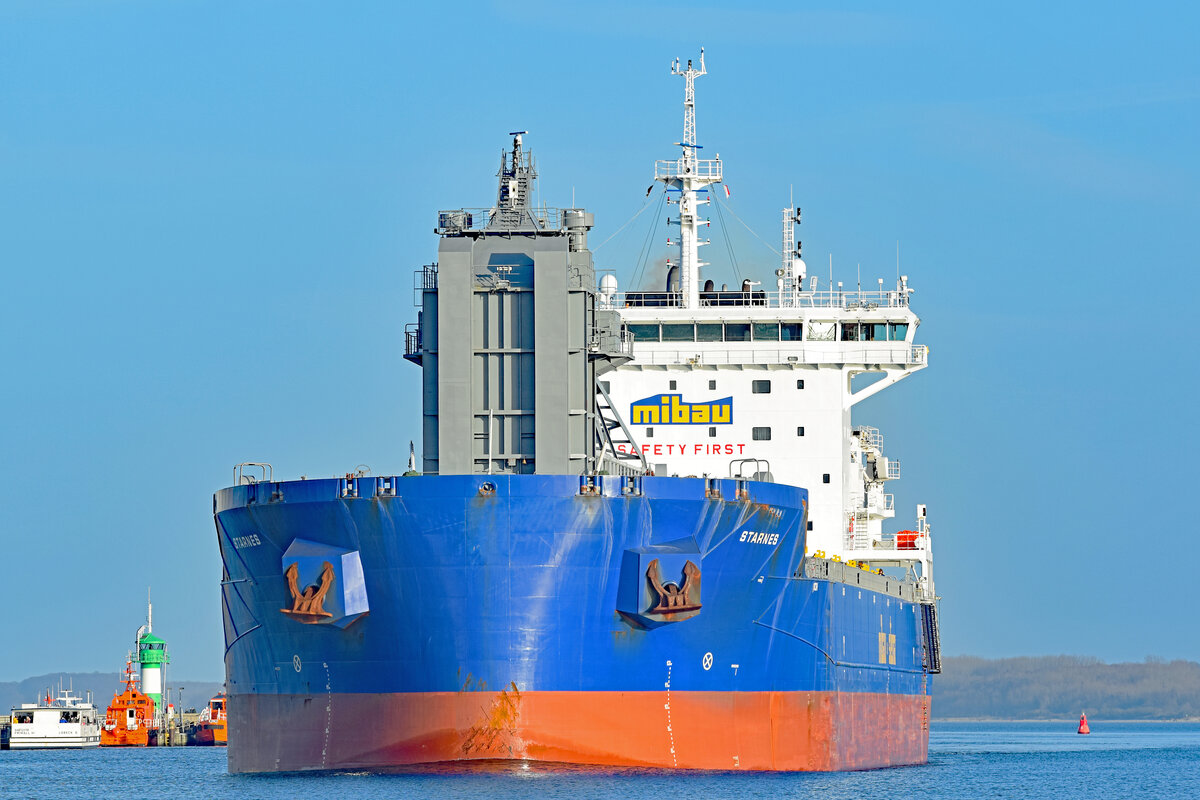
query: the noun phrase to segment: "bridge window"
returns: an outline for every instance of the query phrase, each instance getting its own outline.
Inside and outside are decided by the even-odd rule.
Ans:
[[[799,390],[803,390],[805,387],[805,383],[804,379],[798,379],[796,382],[796,388]]]
[[[770,380],[754,380],[752,383],[752,393],[771,393],[771,384]]]
[[[646,438],[653,438],[654,431],[652,427],[647,427],[645,431]]]
[[[721,323],[696,323],[696,340],[702,342],[719,342],[723,341],[723,327]]]
[[[708,382],[708,386],[709,390],[714,390],[717,388],[716,385],[716,381],[714,380],[709,380]]]
[[[763,441],[771,439],[771,427],[754,427],[752,430],[752,439],[756,441]]]
[[[650,342],[655,342],[660,341],[659,326],[656,322],[655,324],[631,324],[627,325],[627,330],[634,335],[635,341]]]
[[[766,323],[756,322],[753,325],[753,336],[754,340],[767,341],[778,341],[780,337],[779,327],[779,323],[775,322]]]
[[[785,341],[800,341],[802,338],[802,324],[797,322],[793,323],[784,322],[780,326],[780,338]]]
[[[686,324],[675,323],[669,324],[664,323],[661,327],[662,329],[662,341],[667,342],[695,341],[695,336],[694,325],[690,323]]]
[[[805,434],[805,428],[802,426],[798,426],[797,429],[797,436],[802,438]]]
[[[751,341],[750,327],[750,323],[725,323],[725,341]]]
[[[676,380],[673,380],[669,381],[669,389],[672,390],[676,390],[677,388],[677,382]]]
[[[841,324],[841,341],[904,341],[907,335],[908,323],[884,322],[850,322]]]
[[[819,321],[810,321],[809,324],[807,338],[814,341],[833,341],[835,337],[836,326],[834,322],[830,321],[823,322]]]
[[[829,473],[825,473],[822,477],[822,482],[825,484],[829,484],[830,482],[831,477]]]
[[[715,438],[717,435],[717,429],[714,427],[708,427],[708,436],[711,438]]]

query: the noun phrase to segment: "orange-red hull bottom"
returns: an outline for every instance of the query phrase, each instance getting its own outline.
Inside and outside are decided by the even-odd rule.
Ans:
[[[515,759],[576,764],[718,770],[722,769],[820,771],[851,770],[925,763],[928,756],[929,696],[829,692],[521,692],[511,686],[502,692],[383,694],[336,694],[323,696],[231,695],[229,768],[232,772],[395,767],[430,763],[493,759]]]
[[[194,744],[205,746],[227,746],[227,729],[223,726],[218,728],[214,727],[202,726],[197,728],[194,734]]]
[[[129,731],[118,729],[111,733],[102,729],[100,741],[100,747],[145,747],[156,743],[156,736],[144,731]]]

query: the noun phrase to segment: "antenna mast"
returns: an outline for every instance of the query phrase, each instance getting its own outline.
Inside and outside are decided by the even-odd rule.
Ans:
[[[699,306],[699,267],[707,265],[699,260],[698,247],[710,241],[699,241],[697,207],[711,202],[708,196],[698,200],[697,193],[706,192],[706,187],[722,181],[722,169],[720,160],[699,160],[697,153],[695,112],[695,78],[707,74],[704,61],[704,52],[702,47],[698,70],[689,59],[686,69],[681,69],[679,58],[672,63],[672,74],[685,77],[684,128],[681,157],[676,161],[657,161],[655,169],[655,179],[664,182],[668,189],[679,192],[679,219],[670,221],[680,225],[680,308],[694,308]]]
[[[681,143],[685,160],[690,158],[693,164],[695,160],[696,134],[695,109],[695,91],[694,84],[695,78],[707,74],[704,62],[704,51],[701,47],[700,66],[698,70],[693,68],[690,58],[685,71],[680,69],[680,62],[677,57],[672,68],[672,75],[680,75],[685,78],[684,127],[683,141]]]
[[[798,305],[799,294],[806,276],[806,266],[801,257],[801,243],[795,239],[795,227],[801,223],[801,209],[794,206],[794,200],[790,199],[792,205],[782,211],[782,265],[778,273],[781,306],[794,307]]]

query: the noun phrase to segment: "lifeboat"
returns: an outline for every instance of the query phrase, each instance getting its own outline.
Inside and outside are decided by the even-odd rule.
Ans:
[[[100,746],[144,746],[155,744],[157,740],[157,730],[154,701],[138,689],[138,681],[133,672],[131,659],[127,659],[124,681],[125,687],[124,691],[115,695],[107,710],[104,722],[100,732]]]
[[[225,693],[221,692],[210,700],[208,705],[201,713],[199,722],[195,734],[195,743],[199,745],[206,745],[227,746],[227,724],[226,697]]]

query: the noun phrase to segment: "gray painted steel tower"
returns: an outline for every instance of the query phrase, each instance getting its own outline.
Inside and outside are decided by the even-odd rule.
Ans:
[[[441,475],[508,473],[575,474],[630,472],[645,467],[639,456],[621,458],[612,443],[630,441],[628,432],[613,412],[595,378],[631,358],[631,344],[616,312],[597,309],[596,277],[586,237],[594,216],[581,209],[538,209],[530,206],[537,174],[532,156],[522,150],[522,132],[514,134],[512,152],[502,152],[496,206],[440,212],[436,232],[441,236],[437,262],[416,274],[421,309],[416,326],[407,331],[406,358],[423,366],[423,470]]]

